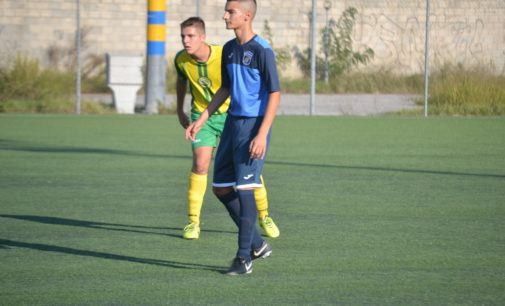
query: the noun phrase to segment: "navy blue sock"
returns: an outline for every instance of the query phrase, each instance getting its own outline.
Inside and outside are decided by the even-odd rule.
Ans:
[[[239,198],[237,192],[233,191],[223,196],[217,196],[218,198],[224,205],[232,219],[237,226],[239,225],[240,211],[240,203]]]
[[[236,256],[251,260],[250,255],[253,244],[253,240],[255,236],[260,238],[256,227],[257,211],[256,202],[254,196],[254,190],[238,190],[238,195],[240,200],[241,208],[240,212],[239,235],[239,249]]]
[[[229,213],[232,219],[239,229],[239,249],[240,247],[240,230],[239,223],[240,225],[241,204],[239,199],[239,195],[235,190],[223,196],[218,196],[218,199],[222,202]],[[249,246],[249,251],[250,247],[257,250],[263,244],[263,240],[257,229],[255,225],[254,225],[252,233],[252,242]],[[254,208],[254,214],[257,215],[256,205],[254,200],[254,205],[250,205]],[[253,223],[255,224],[257,216],[254,216]],[[245,258],[249,259],[250,255],[250,251]],[[253,195],[253,201],[254,199],[254,193]]]

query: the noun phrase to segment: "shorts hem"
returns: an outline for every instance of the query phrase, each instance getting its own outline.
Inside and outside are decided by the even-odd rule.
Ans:
[[[236,188],[239,189],[255,188],[259,188],[263,186],[262,184],[252,183],[253,184],[249,184],[237,185]]]
[[[212,186],[215,187],[235,187],[236,185],[236,183],[234,182],[231,182],[227,183],[212,183]]]
[[[217,146],[216,144],[212,144],[200,143],[192,143],[192,148],[194,149],[202,147],[209,147],[216,148]]]

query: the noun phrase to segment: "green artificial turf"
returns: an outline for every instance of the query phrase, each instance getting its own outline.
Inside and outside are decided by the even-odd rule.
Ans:
[[[186,189],[191,160],[190,148],[175,116],[124,116],[0,115],[0,305],[7,305],[285,305],[289,304],[394,305],[504,305],[505,299],[505,120],[501,118],[424,118],[383,117],[373,118],[306,117],[278,117],[274,125],[271,147],[264,171],[272,216],[281,230],[279,239],[268,239],[274,250],[270,258],[255,261],[252,275],[233,277],[223,275],[235,253],[237,245],[236,229],[225,210],[208,189],[202,213],[202,232],[199,241],[186,241],[180,238],[182,228],[186,223]]]

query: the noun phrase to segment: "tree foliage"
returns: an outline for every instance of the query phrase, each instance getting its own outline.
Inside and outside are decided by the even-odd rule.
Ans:
[[[269,43],[273,49],[276,57],[276,63],[278,72],[280,73],[285,70],[287,66],[291,63],[292,58],[291,53],[289,47],[276,48],[274,47],[273,36],[271,28],[267,20],[265,20],[263,27],[263,32],[262,34]]]
[[[334,77],[350,71],[354,68],[360,65],[366,65],[374,58],[374,50],[364,45],[363,51],[354,51],[352,35],[354,28],[356,16],[359,13],[355,7],[350,7],[345,10],[337,21],[332,18],[321,32],[322,39],[321,40],[322,49],[326,56],[316,55],[316,68],[317,74],[320,79],[324,78],[325,64],[325,58],[327,58],[328,64],[328,73],[330,77]],[[307,77],[310,75],[310,61],[311,47],[301,51],[295,48],[294,52],[297,63],[303,74]]]

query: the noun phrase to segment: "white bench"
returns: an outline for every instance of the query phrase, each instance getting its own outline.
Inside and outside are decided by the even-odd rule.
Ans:
[[[115,107],[118,113],[123,114],[134,114],[136,98],[137,93],[143,83],[142,66],[144,61],[142,56],[115,55],[107,54],[106,56],[107,70],[107,82],[108,86],[113,92],[113,99]]]

